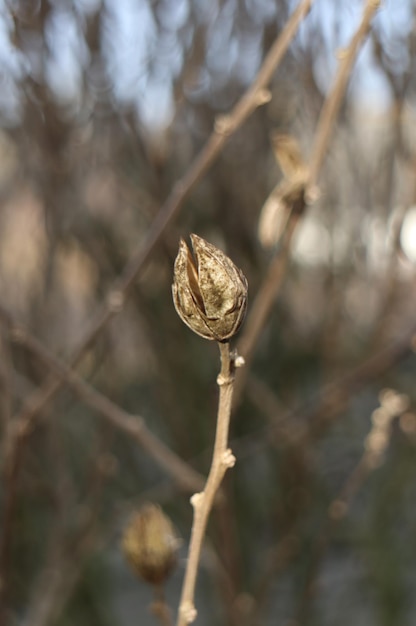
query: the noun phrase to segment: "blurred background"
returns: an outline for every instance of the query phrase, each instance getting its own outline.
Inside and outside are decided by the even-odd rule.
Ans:
[[[291,244],[283,283],[258,337],[231,426],[231,444],[238,463],[225,479],[223,499],[212,514],[197,586],[198,625],[410,626],[416,622],[416,480],[416,360],[412,354],[416,277],[416,3],[412,0],[383,0],[354,68],[318,181],[319,193],[299,220]],[[286,0],[0,0],[0,305],[55,355],[66,361],[90,330],[93,319],[126,264],[143,243],[159,209],[207,141],[218,116],[228,113],[253,81],[265,56],[299,1]],[[201,474],[208,473],[215,425],[219,360],[217,346],[191,333],[176,316],[171,299],[172,268],[180,239],[193,231],[226,251],[249,279],[249,313],[273,259],[282,253],[277,232],[266,241],[257,233],[262,209],[283,175],[272,146],[275,133],[293,136],[307,165],[322,107],[335,78],[339,60],[360,22],[365,0],[316,0],[270,83],[271,98],[238,129],[167,228],[117,316],[99,332],[76,370],[86,381],[129,413],[142,417],[150,431]],[[4,624],[34,626],[158,624],[150,609],[153,590],[135,577],[120,551],[120,537],[131,513],[147,501],[159,503],[183,539],[176,568],[166,586],[167,602],[177,612],[192,517],[189,495],[156,460],[124,432],[107,422],[65,387],[38,413],[25,439],[15,483],[5,470],[0,493]],[[3,459],[13,421],[50,373],[34,354],[12,341],[5,326],[1,327],[0,404]]]

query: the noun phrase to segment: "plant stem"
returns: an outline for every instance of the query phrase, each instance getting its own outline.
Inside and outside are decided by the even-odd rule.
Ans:
[[[164,469],[174,478],[179,486],[191,493],[196,489],[201,488],[204,483],[204,478],[196,472],[186,463],[176,455],[148,429],[142,417],[128,413],[94,388],[81,378],[77,373],[51,354],[23,325],[17,324],[12,316],[0,305],[0,323],[8,329],[11,341],[24,347],[49,369],[52,375],[58,379],[62,379],[75,394],[80,399],[90,408],[95,411],[115,427],[119,429],[136,442]],[[27,437],[30,433],[30,422],[26,422],[9,429],[8,440],[4,447],[3,457],[0,462],[0,470],[3,465],[10,468],[9,475],[14,477],[20,466],[20,457],[15,463],[17,467],[13,466],[13,455],[20,454]]]
[[[153,614],[157,617],[160,622],[162,626],[173,626],[173,622],[170,611],[166,601],[163,585],[157,585],[154,589],[155,601],[151,608]]]
[[[234,381],[235,358],[230,355],[229,342],[219,344],[221,360],[221,370],[217,380],[219,387],[219,401],[216,432],[212,462],[206,484],[203,492],[194,494],[191,499],[194,510],[194,516],[187,563],[177,621],[177,626],[185,626],[195,620],[197,614],[194,604],[194,597],[198,568],[203,541],[209,516],[217,491],[228,468],[232,467],[235,462],[235,458],[227,447]]]

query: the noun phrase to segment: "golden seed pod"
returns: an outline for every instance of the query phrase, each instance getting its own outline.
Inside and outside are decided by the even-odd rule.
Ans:
[[[308,167],[304,160],[297,140],[290,135],[273,133],[271,137],[272,146],[276,160],[284,176],[283,180],[274,188],[262,207],[259,220],[258,233],[259,240],[263,247],[270,248],[278,243],[288,222],[289,215],[292,210],[302,212],[306,201],[314,201],[313,197],[306,198],[309,172]]]
[[[133,515],[124,531],[122,538],[122,549],[127,560],[136,574],[146,582],[150,584],[159,585],[166,580],[176,563],[176,555],[179,544],[179,540],[172,524],[168,517],[163,513],[159,506],[152,504],[146,504],[137,512]]]
[[[303,157],[301,150],[297,141],[293,136],[279,133],[273,133],[271,139],[272,145],[275,157],[286,179],[290,180],[302,178],[305,178],[308,169]]]
[[[247,281],[241,270],[220,250],[199,236],[191,234],[191,240],[196,263],[185,241],[181,239],[174,267],[174,279],[172,287],[174,305],[179,316],[186,325],[199,335],[210,340],[224,341],[232,337],[240,327],[245,315],[247,304]]]
[[[261,210],[259,219],[258,230],[258,238],[263,247],[269,248],[275,245],[279,240],[285,229],[290,213],[290,209],[282,199],[281,184],[278,184],[273,190],[266,200]]]
[[[297,180],[284,180],[275,187],[267,198],[261,210],[259,219],[258,232],[258,237],[260,242],[264,248],[270,248],[278,243],[283,233],[288,221],[291,211],[301,211],[305,204],[306,200],[305,196],[306,192],[305,183],[301,179]]]

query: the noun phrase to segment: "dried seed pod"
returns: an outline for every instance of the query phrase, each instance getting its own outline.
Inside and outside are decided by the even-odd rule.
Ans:
[[[291,211],[300,213],[304,210],[306,201],[305,195],[306,191],[304,181],[292,179],[294,180],[284,180],[276,186],[266,200],[261,210],[259,219],[258,232],[258,237],[260,242],[264,248],[270,248],[278,243],[285,229]]]
[[[273,190],[266,200],[261,210],[259,219],[258,230],[258,237],[260,242],[264,248],[270,248],[278,242],[286,226],[290,212],[290,208],[282,199],[281,184],[278,184]]]
[[[280,167],[284,175],[287,180],[302,179],[306,177],[308,169],[303,157],[301,150],[297,141],[293,136],[279,133],[274,133],[271,137],[272,146],[276,160]]]
[[[185,241],[181,239],[179,249],[174,268],[174,281],[172,287],[174,305],[178,314],[184,323],[199,335],[210,340],[223,341],[229,339],[237,332],[244,318],[247,304],[247,281],[241,270],[220,250],[197,235],[192,234],[191,238],[196,264]]]
[[[164,582],[171,572],[176,562],[176,555],[179,541],[172,524],[168,517],[163,513],[159,506],[151,504],[146,504],[132,516],[123,534],[122,541],[122,548],[126,558],[137,575],[149,584],[159,585]]]
[[[276,160],[285,178],[272,191],[266,200],[262,208],[259,220],[258,235],[260,242],[265,248],[269,248],[277,244],[285,228],[291,211],[303,212],[306,200],[307,184],[309,173],[308,167],[303,158],[300,148],[296,139],[290,135],[275,133],[271,136],[272,146]]]

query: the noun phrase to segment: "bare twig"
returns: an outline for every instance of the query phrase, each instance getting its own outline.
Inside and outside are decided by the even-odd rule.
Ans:
[[[207,143],[184,176],[175,186],[157,216],[145,240],[113,285],[105,302],[97,311],[92,320],[89,330],[79,343],[69,360],[70,367],[74,367],[80,360],[112,318],[122,310],[125,298],[149,258],[152,251],[192,190],[214,161],[230,137],[256,108],[267,101],[269,96],[265,89],[278,65],[282,59],[300,24],[311,8],[313,0],[302,0],[271,49],[251,87],[229,115],[218,119],[213,132]],[[3,546],[5,550],[10,541],[11,528],[16,490],[25,437],[30,432],[36,418],[65,382],[70,381],[69,372],[53,367],[51,376],[41,388],[29,396],[22,409],[15,418],[6,443],[8,453],[5,462],[5,472],[7,487],[5,508],[6,522],[3,528]],[[111,417],[114,424],[123,425],[130,435],[143,441],[152,448],[160,460],[168,458],[172,453],[166,449],[161,449],[158,441],[136,421],[120,419],[122,413],[109,411],[109,405],[101,399],[99,403],[101,412]],[[171,458],[176,469],[180,469]],[[76,384],[79,393],[81,388]]]
[[[67,602],[77,583],[83,570],[87,557],[96,547],[100,538],[97,532],[97,526],[99,515],[99,507],[90,506],[84,510],[84,514],[72,539],[64,544],[60,542],[56,545],[56,553],[51,555],[51,561],[47,564],[38,581],[33,596],[35,600],[31,605],[23,622],[23,626],[46,626],[56,622],[63,608]]]
[[[264,613],[271,582],[275,583],[277,578],[285,571],[296,556],[298,555],[300,547],[300,541],[297,533],[300,525],[298,517],[290,529],[280,538],[277,544],[269,549],[266,558],[261,575],[258,579],[252,595],[252,602],[249,606],[244,617],[244,625],[251,626],[262,624],[262,614]]]
[[[220,153],[228,140],[253,112],[270,98],[265,90],[295,35],[300,24],[310,10],[314,0],[303,0],[294,12],[267,55],[255,79],[249,89],[229,114],[218,119],[213,132],[202,150],[183,177],[174,186],[171,193],[157,215],[144,241],[113,285],[106,301],[99,309],[92,320],[90,329],[74,351],[69,361],[71,367],[75,366],[110,321],[122,310],[126,296],[132,287],[139,274],[147,262],[154,248],[161,239],[164,232],[176,216],[189,194],[204,175]],[[30,397],[17,417],[18,421],[22,423],[30,422],[56,394],[64,382],[62,378],[51,377],[43,387]]]
[[[81,340],[69,359],[69,366],[74,368],[105,327],[122,309],[127,295],[167,227],[174,219],[187,197],[217,157],[228,140],[254,110],[269,100],[269,95],[265,90],[297,31],[298,27],[311,8],[313,0],[303,0],[293,14],[270,50],[256,78],[247,92],[228,115],[217,120],[213,133],[204,147],[182,179],[177,182],[153,223],[144,241],[113,285],[106,300],[93,317],[89,330]],[[6,523],[3,528],[4,550],[10,542],[11,525],[6,520],[12,520],[19,470],[21,463],[25,435],[29,433],[38,415],[69,378],[62,370],[59,376],[57,368],[52,368],[53,373],[43,386],[28,398],[20,412],[13,421],[14,427],[7,438],[6,445],[8,453],[4,462],[7,487],[7,494],[5,506]],[[147,440],[146,445],[152,446],[159,459],[166,459],[172,453],[168,450],[161,450],[157,440],[152,441],[152,435],[138,424],[121,420],[133,437]],[[120,426],[120,413],[112,413],[113,422]]]
[[[173,626],[173,620],[171,612],[166,600],[163,585],[156,585],[154,588],[155,599],[151,606],[151,610],[153,614],[157,617],[160,622],[162,626]]]
[[[231,356],[228,342],[219,343],[221,358],[221,370],[217,380],[220,391],[215,442],[211,467],[205,487],[201,493],[196,493],[192,496],[191,501],[194,508],[194,516],[187,564],[178,613],[177,626],[185,626],[195,620],[197,614],[194,604],[194,594],[201,550],[209,515],[218,489],[227,470],[235,464],[235,458],[230,449],[227,448],[228,442],[229,421],[231,412],[234,376],[235,359]]]
[[[154,435],[147,428],[143,418],[128,413],[89,385],[77,374],[53,356],[24,327],[15,324],[9,314],[0,307],[0,318],[2,322],[7,324],[13,341],[22,345],[33,353],[58,378],[63,380],[85,404],[102,416],[111,424],[128,435],[134,440],[166,471],[174,478],[179,486],[188,492],[202,487],[203,481],[201,476],[174,453]],[[25,436],[26,432],[15,428],[12,436],[18,441]],[[19,446],[16,442],[13,447]]]
[[[5,337],[0,332],[0,352],[2,356],[0,363],[0,389],[1,393],[0,404],[0,431],[4,434],[7,430],[12,414],[12,403],[13,399],[10,363],[9,347]]]
[[[312,407],[310,402],[293,411],[282,413],[277,401],[273,401],[272,393],[269,389],[260,406],[269,411],[272,425],[263,431],[256,444],[250,435],[247,448],[241,445],[241,441],[233,441],[232,444],[241,460],[272,439],[278,442],[308,450],[315,440],[322,436],[332,421],[346,406],[351,397],[379,378],[389,370],[416,350],[416,325],[401,337],[379,351],[338,380],[326,385],[317,395]],[[275,549],[270,551],[264,571],[259,578],[254,595],[255,603],[247,618],[250,624],[257,623],[271,581],[276,582],[276,577],[287,568],[292,559],[298,554],[299,545],[295,538],[299,520],[295,519],[291,527],[278,543]],[[371,446],[363,456],[328,509],[328,521],[317,544],[318,561],[326,546],[326,537],[335,522],[347,513],[350,502],[368,475],[378,463]],[[261,393],[265,392],[263,383]]]
[[[253,433],[232,442],[233,446],[238,452],[238,458],[245,458],[251,455],[253,450],[257,450],[271,440],[280,441],[293,445],[308,446],[324,432],[336,416],[347,407],[349,399],[377,380],[410,355],[416,351],[416,326],[412,326],[401,337],[394,340],[381,350],[377,351],[367,359],[336,380],[323,386],[315,396],[295,409],[283,413],[279,411],[274,417],[270,411],[271,425],[267,426],[255,439]],[[271,402],[267,398],[262,408],[270,407]]]
[[[238,349],[249,367],[260,333],[263,329],[276,297],[282,285],[290,253],[292,240],[301,217],[306,209],[308,190],[313,190],[317,182],[335,123],[345,92],[354,62],[369,30],[372,19],[380,4],[380,0],[367,0],[360,24],[348,47],[342,52],[339,68],[332,89],[328,95],[321,111],[310,161],[309,171],[304,191],[293,208],[286,227],[281,246],[272,259],[265,277],[256,296],[245,324],[244,331],[238,343]],[[249,369],[247,367],[237,375],[234,399],[235,404],[239,401]]]
[[[10,369],[10,360],[8,339],[5,337],[3,331],[0,334],[0,348],[2,355],[0,370],[0,389],[1,393],[0,416],[0,431],[5,439],[10,428],[12,400],[12,395]],[[10,546],[8,542],[0,543],[0,624],[6,623],[6,603],[8,591],[8,582],[4,573],[7,571],[10,557]],[[3,524],[4,532],[8,533],[11,527],[12,513],[13,507],[6,502],[3,511]]]
[[[363,43],[369,32],[372,20],[381,3],[381,0],[367,0],[364,9],[361,21],[348,47],[344,50],[338,53],[339,63],[339,67],[337,75],[332,88],[323,106],[316,133],[314,145],[310,162],[309,183],[311,186],[315,185],[318,179],[327,150],[328,144],[333,130],[334,124],[340,108],[351,73],[354,63]]]
[[[337,496],[333,498],[327,509],[327,514],[320,531],[315,539],[307,575],[305,587],[297,613],[296,623],[302,623],[309,613],[310,605],[316,590],[315,583],[319,568],[329,544],[336,525],[346,517],[348,513],[354,498],[363,485],[370,474],[382,464],[386,449],[390,443],[393,420],[401,415],[408,408],[408,397],[399,395],[394,390],[385,390],[380,394],[381,406],[372,413],[372,427],[365,441],[363,454],[345,481]]]
[[[285,231],[283,241],[279,252],[273,257],[253,303],[250,312],[245,323],[244,331],[238,343],[238,350],[244,357],[245,361],[249,364],[253,355],[254,349],[260,334],[264,328],[267,319],[284,278],[290,252],[292,239],[302,211],[299,211],[296,215],[292,214]],[[236,382],[236,390],[235,403],[239,399],[245,375],[240,372]]]

